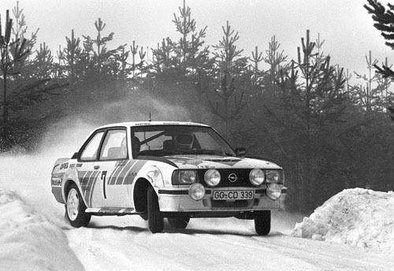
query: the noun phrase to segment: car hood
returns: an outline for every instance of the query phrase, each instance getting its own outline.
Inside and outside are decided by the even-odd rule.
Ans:
[[[281,169],[281,167],[274,163],[268,161],[257,159],[250,158],[232,157],[225,156],[197,155],[178,155],[174,156],[166,156],[165,158],[175,164],[179,168],[189,169],[200,168],[252,168],[275,169]]]

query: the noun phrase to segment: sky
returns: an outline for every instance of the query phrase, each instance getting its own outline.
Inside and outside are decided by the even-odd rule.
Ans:
[[[237,46],[244,49],[243,56],[250,56],[256,45],[262,50],[266,50],[271,37],[275,35],[285,53],[291,59],[296,57],[297,48],[301,43],[301,37],[305,35],[306,29],[310,29],[312,39],[316,39],[319,33],[324,42],[323,52],[332,56],[332,64],[338,64],[351,72],[356,71],[362,74],[367,73],[365,57],[371,49],[372,56],[382,62],[387,56],[389,60],[393,59],[394,52],[384,44],[384,40],[373,26],[372,18],[363,7],[367,0],[187,0],[187,5],[191,7],[192,15],[196,20],[198,29],[207,26],[207,45],[216,45],[222,36],[222,27],[228,20],[233,29],[239,32],[240,39]],[[174,12],[178,12],[178,7],[182,5],[182,0],[25,0],[19,0],[19,6],[24,9],[29,32],[39,28],[38,37],[38,42],[45,42],[55,51],[60,45],[65,46],[65,36],[69,36],[73,28],[77,36],[86,35],[95,35],[94,23],[99,17],[107,24],[104,33],[115,32],[113,47],[126,43],[131,44],[133,40],[145,47],[155,47],[157,43],[167,36],[174,38],[178,37],[172,20]],[[16,4],[15,0],[0,0],[0,13],[4,16],[6,8],[11,10]]]

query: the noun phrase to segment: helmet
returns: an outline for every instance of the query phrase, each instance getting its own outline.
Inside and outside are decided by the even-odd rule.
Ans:
[[[190,150],[193,148],[194,138],[195,137],[191,134],[178,134],[173,136],[173,139],[175,147],[179,149]]]

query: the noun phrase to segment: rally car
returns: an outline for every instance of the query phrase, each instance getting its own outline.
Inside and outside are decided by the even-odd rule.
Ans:
[[[283,208],[286,191],[284,184],[284,174],[282,168],[274,163],[259,159],[245,158],[245,148],[234,149],[212,128],[203,124],[187,122],[163,122],[151,121],[112,124],[97,128],[87,139],[78,152],[70,158],[64,158],[56,160],[51,177],[52,192],[58,202],[65,204],[65,216],[73,227],[87,226],[92,215],[117,215],[136,214],[147,220],[150,231],[154,233],[163,231],[165,218],[170,226],[179,229],[186,228],[190,218],[201,217],[236,217],[242,219],[254,219],[255,229],[258,235],[268,235],[271,227],[271,210]]]

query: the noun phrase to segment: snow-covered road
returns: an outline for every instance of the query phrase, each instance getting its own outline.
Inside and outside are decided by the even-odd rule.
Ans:
[[[218,219],[192,219],[186,230],[176,232],[169,230],[159,234],[151,234],[147,229],[146,222],[137,216],[119,217],[93,217],[88,228],[72,229],[64,221],[64,207],[55,201],[50,191],[50,173],[53,161],[59,156],[59,152],[47,151],[38,155],[19,155],[0,158],[0,189],[15,191],[29,208],[23,208],[24,213],[20,213],[20,219],[15,219],[10,211],[10,218],[14,219],[13,225],[6,221],[5,215],[1,216],[0,231],[0,270],[12,270],[10,266],[10,256],[9,249],[13,248],[13,270],[26,270],[26,259],[31,259],[30,270],[44,270],[42,266],[47,266],[47,270],[63,270],[72,269],[76,271],[83,265],[86,270],[297,270],[394,270],[394,258],[377,250],[358,248],[342,244],[291,237],[290,233],[296,223],[301,221],[303,217],[289,216],[282,212],[274,213],[273,218],[272,233],[267,237],[255,236],[253,222],[234,218]],[[17,246],[13,246],[14,242],[24,243],[23,235],[15,236],[11,231],[15,228],[29,231],[32,227],[22,224],[27,220],[22,218],[39,215],[34,221],[45,224],[45,219],[66,233],[70,249],[64,249],[51,253],[37,249],[40,245],[40,231],[34,231],[29,239],[29,251],[19,251]],[[45,239],[55,242],[68,242],[58,233]],[[57,257],[59,252],[67,253],[66,257]],[[53,247],[65,247],[63,243]],[[30,206],[35,213],[29,214]],[[50,264],[57,263],[56,269]],[[49,257],[47,263],[43,257]],[[15,258],[15,253],[22,256]],[[68,150],[61,153],[72,153]],[[38,251],[40,255],[34,255]],[[8,263],[6,269],[4,263]]]
[[[74,229],[66,231],[71,247],[87,270],[277,270],[393,270],[394,260],[374,252],[339,244],[292,237],[287,235],[289,231],[285,229],[283,214],[275,214],[273,225],[273,232],[267,237],[255,236],[252,222],[233,219],[193,219],[187,229],[181,232],[173,232],[169,230],[160,234],[151,234],[147,229],[144,221],[138,217],[110,218],[94,218],[89,228]]]

